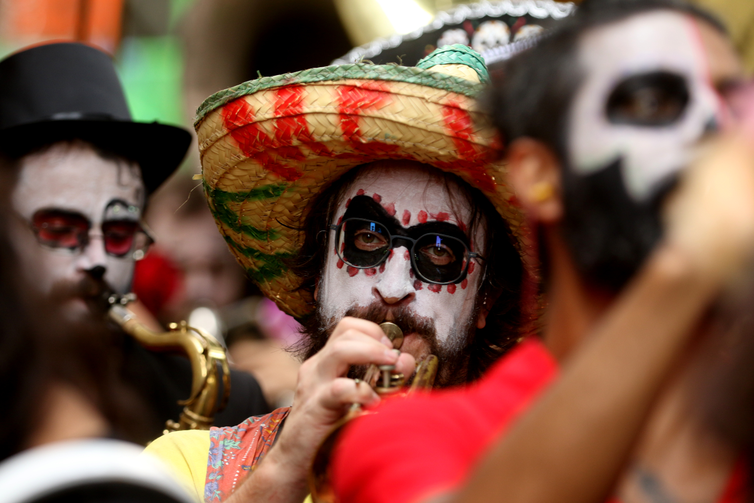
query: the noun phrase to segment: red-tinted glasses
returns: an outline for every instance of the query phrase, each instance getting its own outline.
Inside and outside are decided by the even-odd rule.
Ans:
[[[91,223],[87,218],[80,214],[57,210],[39,210],[32,217],[31,226],[40,244],[46,247],[57,249],[67,249],[73,251],[83,250],[89,243],[90,237]],[[130,254],[137,260],[143,257],[153,240],[146,229],[138,220],[126,219],[113,219],[103,222],[101,230],[105,250],[107,254],[116,257],[124,257]]]

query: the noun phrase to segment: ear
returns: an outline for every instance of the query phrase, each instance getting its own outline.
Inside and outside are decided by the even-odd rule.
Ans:
[[[561,219],[563,211],[561,193],[561,167],[557,157],[553,151],[541,141],[530,138],[518,138],[509,145],[506,155],[509,173],[509,180],[518,199],[527,213],[537,221],[545,224],[554,223]]]
[[[486,319],[490,312],[492,304],[493,306],[498,299],[498,294],[490,295],[488,293],[484,293],[484,301],[479,310],[479,313],[476,321],[476,325],[477,329],[483,329],[486,325]]]

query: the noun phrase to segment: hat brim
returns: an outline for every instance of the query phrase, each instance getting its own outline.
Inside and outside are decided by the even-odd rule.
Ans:
[[[505,166],[498,160],[500,147],[495,133],[478,111],[474,98],[483,87],[470,81],[430,70],[392,66],[358,64],[322,68],[253,81],[214,95],[200,108],[197,129],[205,190],[219,229],[235,256],[262,291],[284,311],[300,319],[312,311],[313,303],[309,293],[298,289],[301,280],[285,266],[285,260],[296,255],[303,243],[303,225],[313,199],[338,178],[358,165],[384,159],[415,160],[455,174],[486,195],[511,227],[512,232],[521,243],[523,218],[505,181]]]
[[[29,149],[60,141],[80,139],[139,163],[147,195],[153,193],[181,164],[191,143],[191,134],[183,128],[157,123],[149,123],[111,120],[51,120],[47,121],[23,124],[4,130],[0,136],[0,150],[8,152],[23,152]]]

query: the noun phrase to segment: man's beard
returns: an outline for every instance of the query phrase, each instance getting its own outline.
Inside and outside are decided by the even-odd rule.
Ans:
[[[389,309],[385,306],[377,303],[364,307],[354,306],[348,309],[343,316],[336,319],[326,319],[319,305],[309,322],[305,324],[303,331],[304,338],[310,342],[304,357],[309,358],[321,349],[342,317],[348,316],[367,320],[378,324],[386,321],[387,311],[391,313],[391,321],[400,327],[404,334],[412,334],[425,342],[429,353],[438,357],[438,371],[434,384],[435,388],[446,387],[466,382],[470,350],[474,338],[475,324],[481,303],[477,302],[472,313],[465,322],[451,331],[443,344],[438,339],[434,320],[418,316],[407,307],[393,308]],[[368,366],[351,366],[348,374],[349,378],[362,378]],[[407,383],[411,382],[414,376],[409,376]]]
[[[81,280],[73,281],[65,279],[55,282],[52,287],[50,297],[51,301],[58,305],[76,298],[82,299],[86,304],[89,310],[92,315],[104,315],[109,307],[107,299],[111,290],[107,284],[103,280],[94,278],[87,274]]]
[[[561,231],[579,271],[591,284],[615,292],[619,291],[636,272],[646,259],[662,235],[660,216],[660,205],[668,191],[673,187],[676,178],[666,183],[645,203],[638,203],[631,198],[626,190],[621,171],[623,162],[619,159],[607,167],[589,175],[576,175],[569,166],[563,170],[563,188],[564,214]]]

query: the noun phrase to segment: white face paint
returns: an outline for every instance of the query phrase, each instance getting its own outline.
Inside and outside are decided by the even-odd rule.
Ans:
[[[437,285],[417,280],[411,265],[409,251],[405,246],[396,246],[389,257],[381,266],[371,269],[357,269],[343,264],[335,250],[335,231],[330,231],[329,248],[323,275],[318,292],[318,302],[324,319],[331,323],[337,322],[352,308],[365,309],[376,304],[389,310],[405,306],[413,316],[434,321],[438,345],[443,348],[455,349],[464,347],[468,327],[476,321],[471,319],[483,271],[479,264],[472,259],[467,277],[459,284]],[[459,189],[451,185],[452,201],[441,178],[408,162],[392,161],[367,168],[358,175],[338,206],[333,224],[340,222],[352,199],[361,195],[369,196],[405,228],[428,222],[448,222],[457,226],[465,233],[471,214]],[[417,357],[424,356],[428,351],[427,342],[418,337],[407,334],[402,349]],[[485,246],[483,229],[478,229],[470,244],[472,252],[481,252]]]
[[[639,203],[652,197],[663,181],[688,163],[692,149],[712,121],[720,120],[722,112],[721,102],[710,80],[707,56],[701,39],[697,20],[687,15],[669,11],[656,11],[634,16],[620,22],[595,29],[584,35],[579,44],[579,62],[586,78],[576,93],[570,112],[568,135],[569,162],[577,174],[592,174],[622,158],[622,177],[628,194]],[[650,74],[673,75],[687,92],[688,100],[677,117],[662,124],[633,124],[610,119],[608,103],[622,83],[627,83],[629,79]],[[630,114],[649,117],[672,117],[672,100],[658,100],[656,94],[624,104]]]
[[[20,240],[22,249],[20,254],[42,292],[48,294],[58,293],[79,282],[98,268],[105,268],[103,279],[119,293],[127,293],[130,289],[134,266],[134,260],[130,253],[123,257],[114,257],[105,252],[101,225],[106,221],[139,220],[144,197],[144,190],[139,169],[135,164],[103,159],[84,143],[57,144],[39,154],[22,157],[17,185],[13,194],[14,209],[29,223],[39,211],[59,212],[89,221],[89,243],[81,250],[56,249],[40,246],[35,240],[26,238]],[[82,297],[65,299],[65,312],[73,318],[87,315],[88,310]]]

